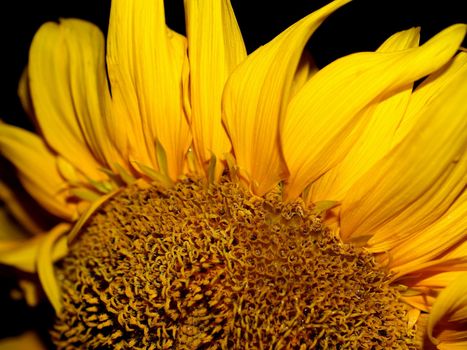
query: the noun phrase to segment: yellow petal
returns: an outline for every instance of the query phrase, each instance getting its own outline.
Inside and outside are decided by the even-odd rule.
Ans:
[[[230,152],[231,145],[221,121],[221,98],[225,82],[232,71],[246,56],[245,46],[229,0],[205,0],[201,1],[195,0],[186,0],[185,4],[188,44],[188,50],[190,65],[190,91],[191,113],[191,127],[196,155],[201,163],[204,172],[206,172],[212,154],[218,159],[223,159],[225,153]],[[216,172],[218,176],[224,167],[218,165]],[[215,164],[221,165],[220,161]]]
[[[37,271],[41,284],[48,299],[57,313],[61,310],[61,291],[57,280],[55,276],[53,263],[58,259],[63,257],[67,254],[66,233],[70,230],[70,225],[66,224],[59,224],[57,226],[44,236],[44,238],[40,243],[37,253]]]
[[[444,252],[432,260],[409,266],[403,269],[399,268],[393,277],[393,281],[400,283],[410,288],[409,291],[415,291],[415,295],[403,295],[405,301],[414,306],[426,311],[430,308],[438,294],[455,280],[459,275],[464,274],[467,270],[467,239],[452,246],[450,250]]]
[[[442,291],[454,281],[465,273],[466,269],[466,265],[462,266],[456,266],[452,264],[447,264],[444,266],[438,266],[441,271],[418,271],[413,274],[406,276],[397,281],[409,289],[401,294],[403,301],[414,307],[426,312],[430,310],[435,300]],[[449,271],[450,268],[459,270]],[[447,272],[441,270],[441,269],[449,270]]]
[[[392,271],[400,274],[415,269],[422,264],[435,258],[450,250],[461,242],[467,240],[467,219],[466,215],[467,211],[467,193],[464,192],[444,215],[431,225],[410,238],[404,240],[392,249],[389,253],[384,255],[387,259],[381,263],[388,265]]]
[[[0,210],[0,263],[6,265],[11,266],[23,271],[30,273],[36,273],[36,265],[40,247],[48,237],[50,233],[45,232],[31,237],[20,227],[14,223],[11,219],[7,217],[4,210]],[[52,229],[51,233],[58,228],[63,229],[69,229],[68,224],[61,224]],[[60,255],[56,253],[51,255],[51,259],[56,260]]]
[[[20,240],[8,241],[0,242],[0,264],[11,266],[23,271],[30,273],[36,273],[36,261],[38,248],[44,237],[43,235],[39,235],[32,238]],[[4,225],[1,229],[5,229]]]
[[[155,152],[156,140],[162,145],[167,155],[169,176],[174,180],[183,172],[186,153],[191,142],[191,137],[183,106],[182,90],[187,78],[186,38],[168,29],[165,24],[164,5],[162,0],[148,1],[117,0],[112,2],[107,47],[107,65],[112,94],[112,106],[113,122],[109,127],[112,131],[112,138],[121,152],[128,155],[131,160],[159,170]]]
[[[83,178],[79,174],[76,168],[69,162],[64,158],[58,155],[57,154],[56,160],[57,168],[59,173],[69,184],[74,185],[78,185],[79,183]]]
[[[445,342],[438,344],[437,348],[440,350],[463,350],[467,349],[467,341],[462,341],[454,343],[449,342]]]
[[[285,109],[290,98],[292,83],[302,52],[308,38],[324,20],[329,14],[349,1],[337,0],[306,17],[290,27],[269,43],[259,48],[253,53],[233,72],[226,85],[223,97],[223,119],[231,141],[240,175],[250,186],[254,193],[261,195],[271,189],[275,184],[286,176],[287,171],[281,157],[278,139],[278,132]]]
[[[116,163],[125,163],[115,149],[110,140],[106,124],[110,117],[110,95],[106,73],[105,60],[105,42],[103,34],[96,26],[84,21],[73,19],[66,19],[60,21],[60,27],[66,36],[66,46],[69,62],[69,70],[72,98],[74,105],[76,117],[83,132],[84,138],[92,153],[100,163],[111,167]]]
[[[419,309],[417,309],[413,308],[409,310],[407,314],[408,322],[408,328],[411,329],[415,326],[420,316],[421,312]]]
[[[467,63],[467,52],[459,52],[454,58],[438,70],[426,78],[416,89],[412,95],[406,112],[394,136],[393,143],[395,145],[399,143],[413,128],[418,119],[422,114],[421,112],[430,101],[438,95],[441,90],[451,83],[453,79],[454,79],[465,71]]]
[[[19,177],[26,190],[47,210],[53,214],[67,220],[73,220],[76,214],[74,205],[67,202],[67,194],[68,185],[60,176],[56,167],[56,161],[55,157],[43,142],[41,138],[32,133],[22,129],[4,124],[0,124],[0,153],[13,163],[19,172]]]
[[[71,52],[68,49],[69,44],[77,39],[65,25],[49,22],[41,26],[32,41],[29,58],[29,73],[31,95],[38,124],[48,144],[78,169],[91,178],[102,178],[103,174],[98,170],[101,166],[92,154],[89,148],[77,115],[82,109],[89,108],[79,99],[75,100],[75,96],[80,94],[75,91],[77,84],[82,90],[91,87],[83,81],[85,77],[79,74],[82,68],[78,58],[78,67],[71,68],[72,60],[70,56],[76,54],[76,49]],[[89,90],[89,95],[104,93],[103,91],[97,91],[97,86]],[[94,118],[101,118],[97,114]],[[96,75],[97,71],[91,74]]]
[[[360,179],[349,191],[342,204],[341,219],[342,236],[345,240],[349,239],[367,241],[373,252],[388,250],[400,241],[433,223],[448,209],[465,186],[465,176],[467,169],[467,106],[465,102],[465,92],[467,88],[467,70],[463,70],[450,85],[445,88],[420,111],[422,115],[411,133],[395,148]]]
[[[429,261],[419,263],[418,265],[407,266],[405,269],[399,268],[393,276],[393,280],[397,280],[407,282],[411,285],[418,285],[420,280],[428,281],[444,281],[439,285],[443,287],[447,285],[442,277],[454,272],[463,271],[467,271],[467,241],[463,240],[455,245],[448,251]]]
[[[368,107],[362,113],[361,119],[368,120],[368,124],[359,138],[352,146],[348,153],[342,161],[311,185],[307,202],[314,202],[328,199],[341,201],[348,190],[372,165],[390,150],[394,133],[398,127],[406,110],[412,90],[412,82],[392,93],[379,97]],[[418,46],[419,36],[419,28],[414,28],[394,34],[379,47],[378,52],[394,52]]]
[[[463,273],[446,288],[442,291],[434,303],[428,319],[428,335],[431,341],[435,344],[441,344],[445,343],[454,345],[462,342],[465,344],[467,341],[467,273]]]
[[[347,56],[332,63],[314,75],[292,100],[289,106],[281,135],[284,157],[290,172],[290,176],[286,190],[286,197],[290,198],[297,197],[309,183],[315,181],[344,157],[360,132],[355,132],[356,127],[361,127],[361,111],[376,98],[397,90],[441,67],[455,54],[465,34],[465,25],[454,25],[441,32],[425,44],[417,48],[394,52],[359,53]]]

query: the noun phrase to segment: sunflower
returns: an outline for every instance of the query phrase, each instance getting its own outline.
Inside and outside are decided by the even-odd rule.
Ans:
[[[390,36],[376,51],[351,54],[318,69],[304,49],[307,40],[327,17],[350,0],[335,0],[292,26],[248,56],[231,6],[228,0],[185,0],[186,38],[166,27],[163,1],[113,0],[107,42],[95,25],[72,18],[42,25],[32,41],[28,66],[21,78],[19,92],[24,107],[37,127],[37,134],[4,123],[0,124],[0,153],[16,170],[16,179],[2,174],[0,197],[5,204],[0,213],[0,263],[14,268],[27,301],[34,306],[42,289],[57,314],[50,335],[58,349],[160,349],[305,349],[318,348],[419,349],[423,348],[460,349],[467,346],[467,207],[465,190],[467,169],[467,54],[460,49],[467,26],[454,24],[421,45],[417,27]],[[32,282],[37,274],[40,288]],[[18,179],[22,187],[11,185]]]

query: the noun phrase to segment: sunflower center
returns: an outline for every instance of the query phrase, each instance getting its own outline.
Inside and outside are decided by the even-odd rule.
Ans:
[[[271,192],[262,199],[252,196],[238,185],[228,181],[209,186],[188,179],[169,189],[154,186],[144,189],[130,186],[96,212],[71,247],[69,255],[59,264],[58,274],[63,292],[64,309],[57,319],[51,334],[58,349],[286,349],[414,349],[414,331],[407,329],[406,306],[400,302],[397,289],[390,285],[387,273],[376,265],[371,255],[343,243],[331,235],[316,216],[299,201],[282,203],[279,192]]]

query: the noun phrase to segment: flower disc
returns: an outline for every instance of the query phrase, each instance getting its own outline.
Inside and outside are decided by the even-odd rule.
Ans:
[[[390,285],[388,273],[376,265],[371,255],[343,243],[332,235],[300,200],[283,203],[278,190],[263,197],[253,196],[237,184],[224,179],[221,183],[207,186],[192,180],[183,181],[168,189],[156,186],[146,188],[130,187],[104,205],[92,217],[70,249],[70,254],[60,263],[59,276],[64,294],[63,309],[56,322],[53,333],[54,340],[59,349],[236,349],[328,349],[357,349],[415,349],[414,331],[407,328],[406,306],[400,302],[397,288]]]

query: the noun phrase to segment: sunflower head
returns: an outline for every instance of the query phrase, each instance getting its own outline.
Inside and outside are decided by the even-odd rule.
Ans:
[[[71,247],[69,255],[59,264],[58,277],[62,282],[64,305],[52,333],[59,348],[79,348],[81,343],[96,349],[111,343],[115,348],[201,348],[205,347],[230,348],[259,348],[272,344],[278,347],[307,348],[319,346],[354,348],[360,343],[378,347],[415,348],[414,329],[407,329],[407,307],[399,301],[400,295],[396,286],[391,286],[388,273],[378,268],[370,254],[343,244],[323,226],[320,219],[299,200],[284,204],[278,190],[268,193],[264,198],[254,197],[239,185],[223,179],[221,183],[206,187],[198,182],[184,180],[170,190],[154,186],[144,190],[131,186],[97,211]]]

